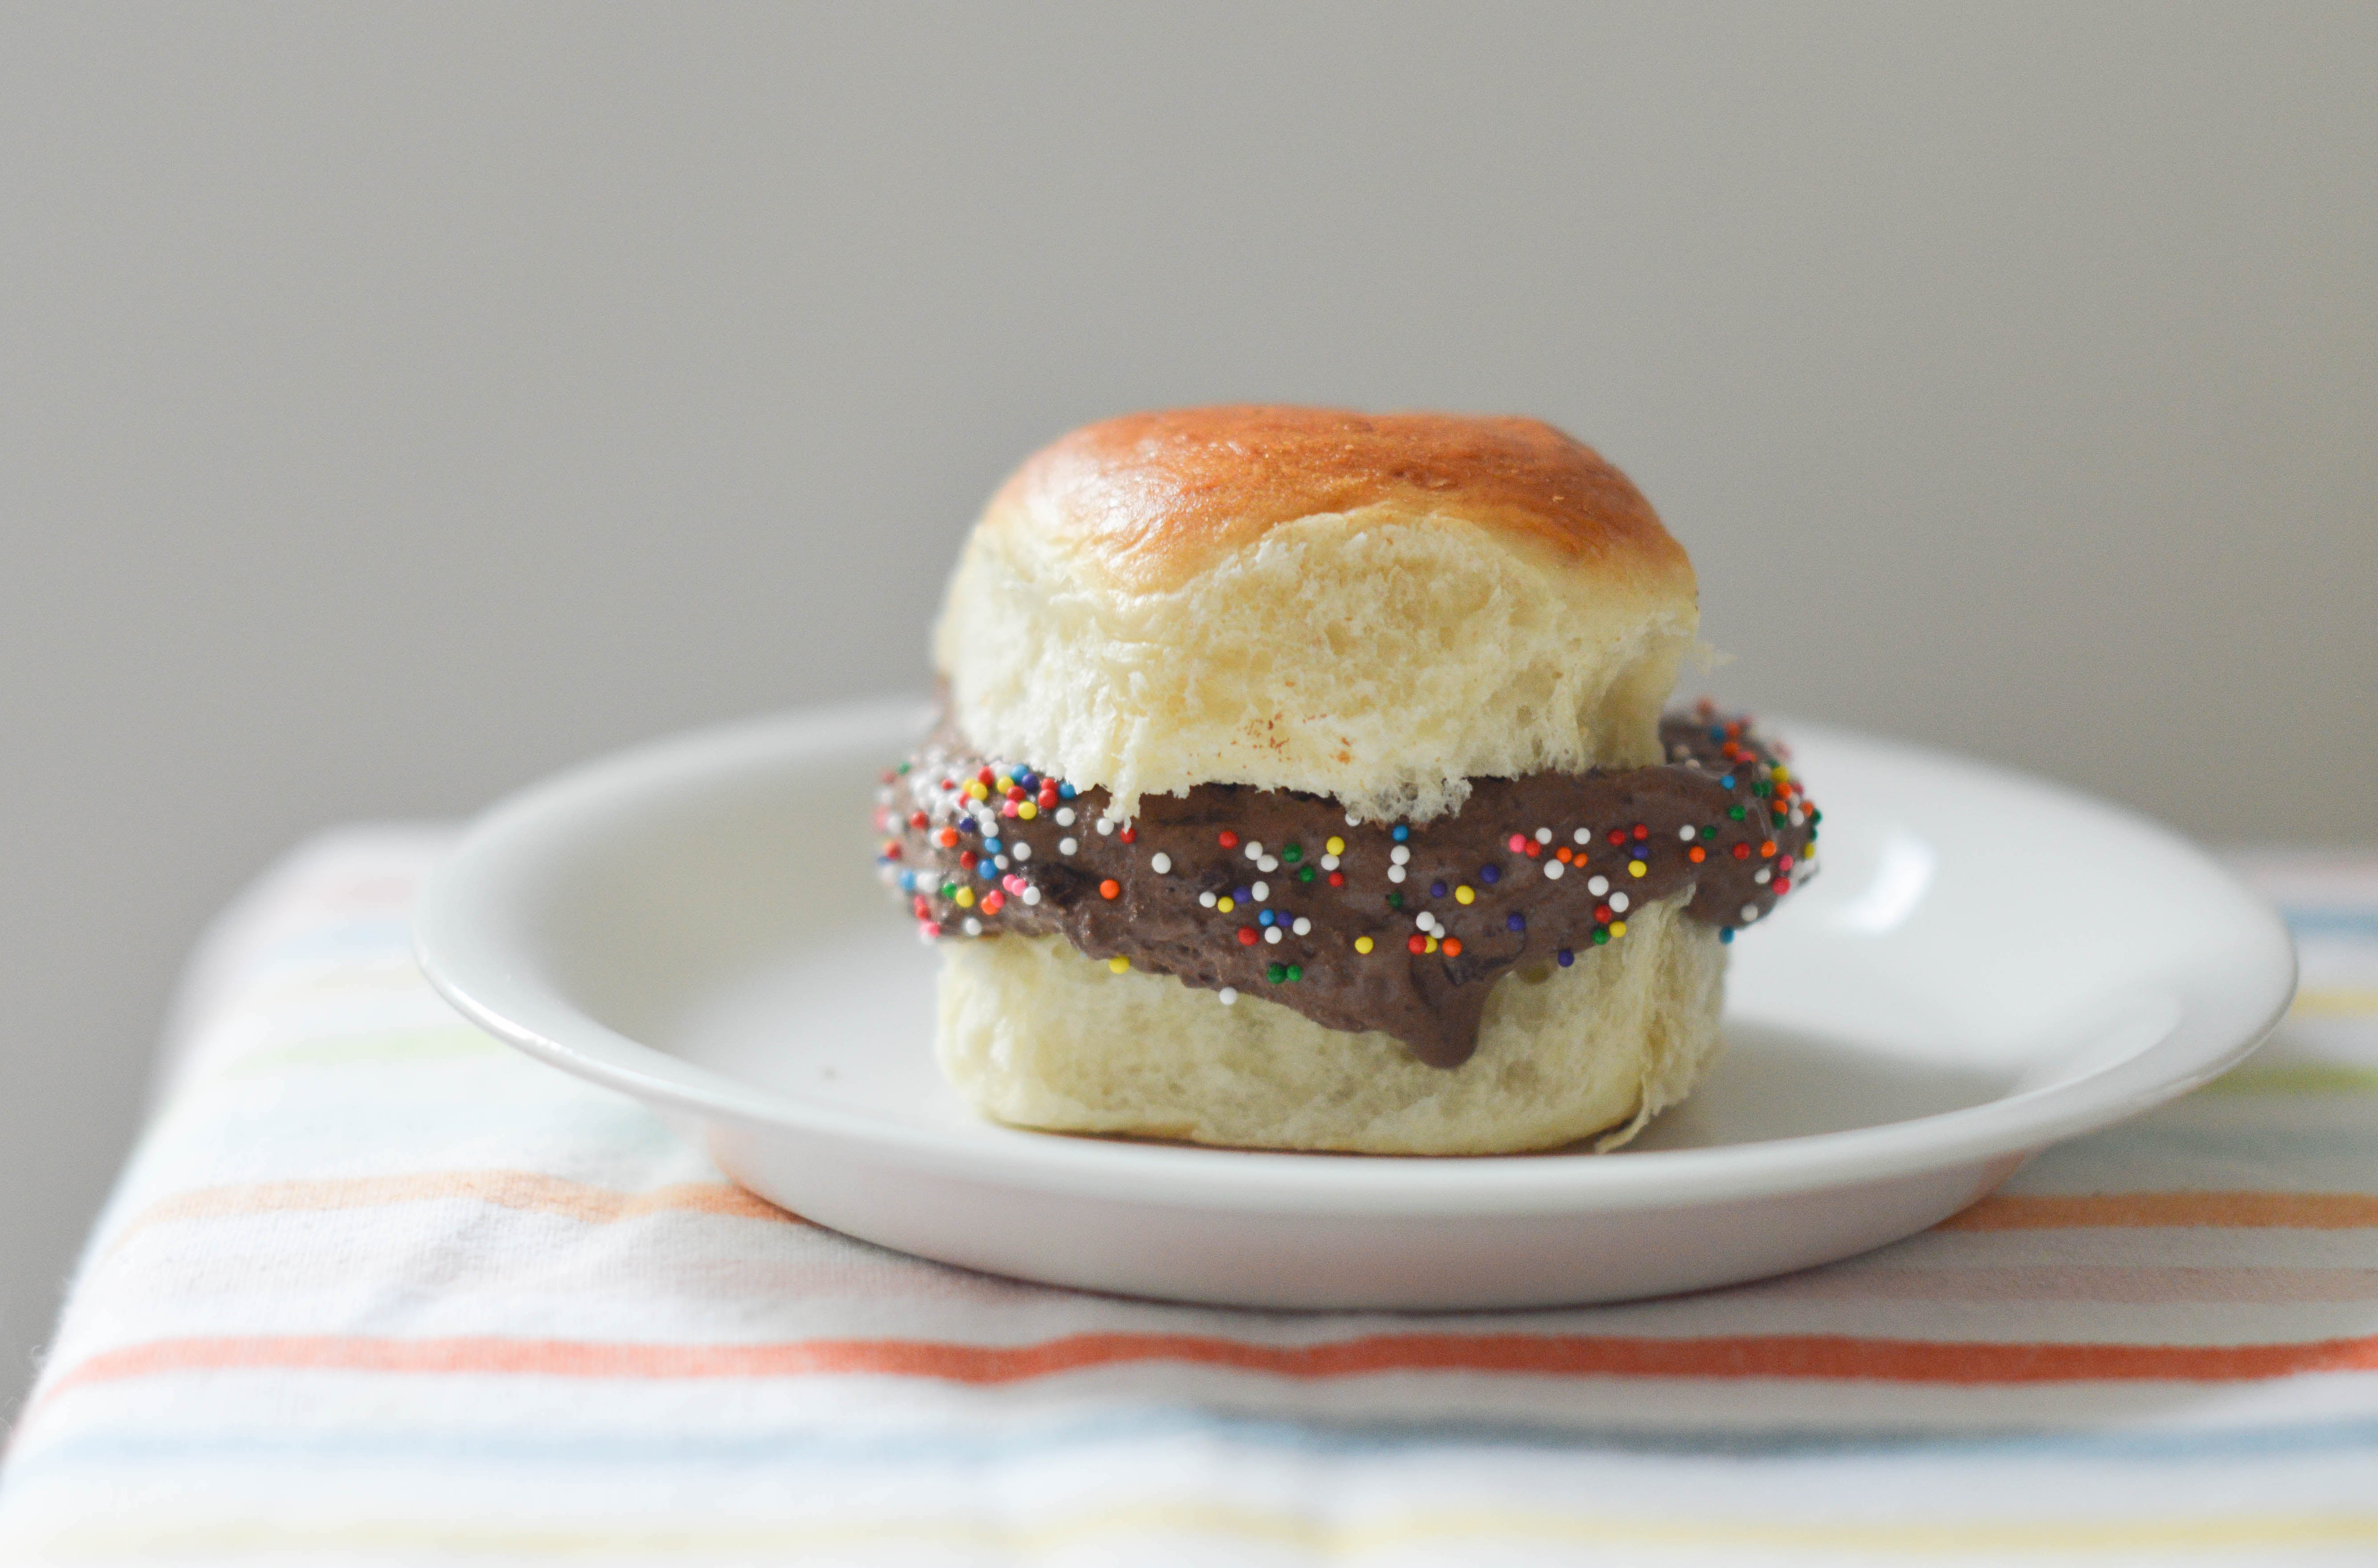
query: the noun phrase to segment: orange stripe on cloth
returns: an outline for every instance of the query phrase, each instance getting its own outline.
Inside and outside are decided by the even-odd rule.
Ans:
[[[2378,1336],[2249,1346],[2201,1346],[1914,1341],[1812,1335],[1664,1338],[1568,1335],[1387,1334],[1305,1346],[1257,1344],[1206,1335],[1081,1334],[1014,1347],[888,1339],[689,1345],[474,1337],[423,1339],[334,1336],[170,1338],[94,1354],[51,1385],[42,1404],[78,1386],[180,1372],[234,1370],[365,1371],[421,1375],[522,1375],[631,1379],[685,1379],[859,1374],[927,1378],[976,1385],[1003,1384],[1080,1371],[1153,1363],[1181,1364],[1307,1380],[1411,1371],[1620,1377],[1842,1380],[1963,1385],[2097,1381],[2236,1382],[2312,1372],[2378,1371]]]
[[[2378,1227],[2378,1194],[2231,1191],[2054,1195],[1994,1195],[1942,1223],[1938,1228],[1951,1230],[2001,1230],[2093,1227],[2224,1227],[2333,1229]]]
[[[130,1220],[110,1243],[111,1250],[152,1225],[208,1218],[291,1211],[327,1211],[460,1199],[602,1225],[664,1212],[687,1212],[797,1222],[799,1218],[737,1187],[719,1182],[679,1183],[640,1192],[622,1191],[523,1170],[488,1169],[440,1171],[389,1176],[262,1182],[197,1189],[161,1200]]]

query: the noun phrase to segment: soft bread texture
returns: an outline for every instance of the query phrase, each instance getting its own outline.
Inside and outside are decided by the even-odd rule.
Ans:
[[[1538,421],[1244,406],[1135,415],[1078,430],[1030,460],[994,498],[963,550],[936,632],[935,654],[960,730],[987,751],[1112,793],[1114,810],[1129,818],[1143,795],[1229,782],[1334,796],[1362,819],[1427,819],[1459,806],[1472,778],[1659,761],[1658,714],[1699,626],[1691,566],[1639,492],[1592,450]]]
[[[1603,1149],[1626,1142],[1658,1110],[1686,1096],[1719,1054],[1724,951],[1715,928],[1686,916],[1674,900],[1631,914],[1624,939],[1581,955],[1574,966],[1507,974],[1489,995],[1477,1054],[1457,1070],[1426,1067],[1386,1034],[1334,1032],[1261,997],[1243,996],[1232,1006],[1162,975],[1112,972],[1056,937],[946,943],[940,991],[939,1054],[945,1075],[984,1115],[1018,1126],[1065,1131],[1152,1136],[1221,1145],[1408,1155],[1483,1155],[1558,1147],[1601,1132]]]

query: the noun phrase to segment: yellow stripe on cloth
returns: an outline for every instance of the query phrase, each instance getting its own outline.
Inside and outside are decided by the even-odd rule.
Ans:
[[[807,1223],[739,1188],[722,1182],[678,1183],[642,1192],[623,1191],[524,1170],[497,1169],[439,1171],[374,1177],[247,1183],[198,1189],[162,1199],[129,1220],[108,1245],[111,1252],[141,1231],[159,1225],[229,1216],[294,1211],[330,1211],[461,1199],[603,1225],[665,1212],[687,1212],[797,1223]]]
[[[1341,1560],[1422,1548],[1442,1550],[1499,1543],[1890,1553],[1932,1557],[1988,1553],[2157,1554],[2179,1558],[2206,1551],[2378,1546],[2378,1513],[2227,1515],[2027,1522],[1999,1520],[1906,1523],[1687,1520],[1543,1513],[1496,1508],[1416,1511],[1370,1523],[1339,1523],[1301,1514],[1216,1504],[1153,1502],[1108,1508],[1028,1525],[1003,1517],[930,1518],[914,1514],[743,1526],[527,1526],[390,1519],[311,1527],[260,1520],[78,1528],[40,1543],[50,1558],[223,1555],[270,1552],[324,1557],[380,1552],[445,1552],[509,1558],[606,1557],[637,1553],[729,1560],[878,1548],[893,1553],[920,1546],[967,1548],[1023,1557],[1137,1538],[1151,1550],[1167,1539],[1267,1545]]]
[[[2299,991],[2290,1008],[2290,1015],[2300,1017],[2378,1017],[2378,988],[2356,987],[2328,987]]]

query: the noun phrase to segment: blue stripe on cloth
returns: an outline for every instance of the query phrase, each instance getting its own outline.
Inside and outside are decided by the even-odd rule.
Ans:
[[[441,1429],[274,1435],[221,1432],[186,1437],[119,1432],[66,1438],[23,1457],[14,1468],[19,1480],[41,1470],[138,1463],[182,1466],[210,1461],[450,1462],[468,1465],[777,1466],[791,1462],[853,1466],[984,1464],[1021,1458],[1052,1458],[1122,1442],[1158,1443],[1191,1440],[1319,1455],[1400,1454],[1455,1447],[1735,1459],[1820,1457],[2055,1459],[2161,1461],[2278,1459],[2316,1453],[2378,1449],[2378,1417],[2207,1430],[2112,1432],[2030,1430],[1952,1436],[1884,1430],[1672,1431],[1621,1428],[1571,1429],[1494,1421],[1372,1421],[1347,1425],[1162,1409],[1022,1430],[951,1433],[826,1434],[805,1432],[725,1439],[708,1436],[520,1436]]]
[[[2279,913],[2295,936],[2351,936],[2378,940],[2378,909],[2335,909],[2283,908]]]
[[[253,974],[259,976],[278,967],[319,963],[333,959],[377,958],[393,960],[411,956],[412,925],[409,916],[376,915],[343,918],[278,939],[256,957]]]

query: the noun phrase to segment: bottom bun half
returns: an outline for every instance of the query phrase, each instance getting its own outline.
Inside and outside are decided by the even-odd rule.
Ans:
[[[1136,969],[1117,975],[1057,936],[948,942],[940,989],[938,1051],[946,1077],[982,1114],[1015,1126],[1073,1132],[1147,1136],[1238,1147],[1413,1155],[1486,1155],[1553,1148],[1603,1133],[1596,1148],[1615,1148],[1699,1083],[1719,1053],[1725,951],[1715,927],[1687,918],[1674,901],[1640,909],[1621,941],[1581,954],[1574,966],[1507,973],[1488,995],[1477,1052],[1457,1070],[1431,1068],[1387,1034],[1334,1031],[1255,995],[1224,1007],[1216,994]]]

